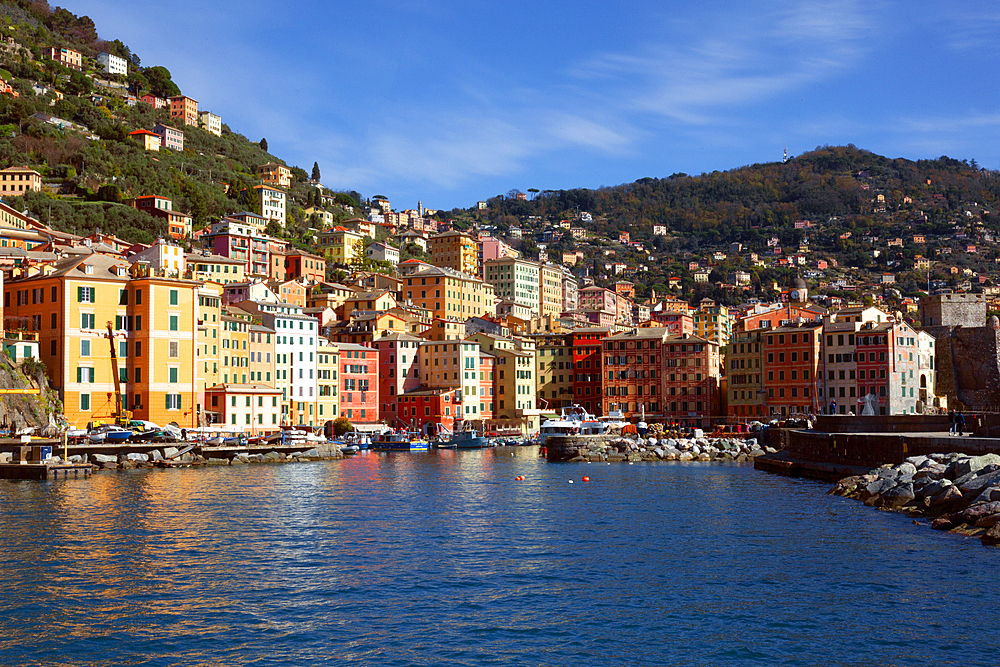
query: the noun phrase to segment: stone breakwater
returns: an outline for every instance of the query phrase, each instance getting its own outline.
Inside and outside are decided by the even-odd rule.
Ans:
[[[205,456],[191,452],[180,454],[180,450],[174,447],[164,447],[162,451],[155,449],[148,452],[123,452],[116,454],[92,454],[72,455],[65,459],[67,463],[92,464],[96,470],[106,470],[163,467],[191,467],[207,465],[212,466],[253,464],[292,463],[309,461],[343,459],[344,455],[338,446],[322,444],[301,451],[283,452],[271,451],[264,453],[238,452],[226,457]],[[9,463],[12,456],[8,453],[0,453],[0,463]],[[49,460],[55,464],[63,461],[58,455]]]
[[[969,456],[957,453],[910,457],[896,466],[886,465],[864,474],[841,479],[829,493],[863,501],[867,505],[887,510],[907,512],[914,516],[932,517],[931,527],[968,536],[979,536],[985,545],[1000,545],[1000,455]]]
[[[647,461],[698,461],[747,462],[758,456],[778,451],[772,448],[759,445],[756,439],[722,439],[665,437],[631,438],[620,436],[549,436],[544,449],[548,461],[632,462]]]

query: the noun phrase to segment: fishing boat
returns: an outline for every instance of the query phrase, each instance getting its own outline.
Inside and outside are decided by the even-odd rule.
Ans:
[[[487,440],[474,429],[464,429],[454,431],[446,442],[446,448],[469,449],[484,448],[489,446]]]
[[[416,433],[400,432],[386,432],[375,437],[371,443],[371,449],[381,451],[427,451],[429,448],[429,442]]]
[[[560,416],[555,419],[549,419],[541,425],[539,436],[539,444],[544,445],[548,436],[583,435],[602,435],[606,432],[608,427],[606,423],[602,422],[579,405],[574,405],[562,408]]]

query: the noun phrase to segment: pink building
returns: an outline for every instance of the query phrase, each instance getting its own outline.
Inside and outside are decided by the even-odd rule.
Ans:
[[[379,359],[379,420],[394,428],[407,426],[409,422],[402,419],[397,398],[405,393],[417,390],[421,386],[418,370],[420,344],[424,339],[404,333],[390,333],[376,339],[373,344],[378,351]]]
[[[159,123],[154,127],[153,132],[161,136],[162,146],[171,150],[184,151],[184,133],[178,129]]]

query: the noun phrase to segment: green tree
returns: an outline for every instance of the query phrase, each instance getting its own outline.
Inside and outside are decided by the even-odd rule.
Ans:
[[[268,151],[268,144],[266,138],[262,138],[259,143],[260,149],[266,152]]]
[[[172,80],[171,75],[167,68],[160,66],[156,66],[143,69],[143,73],[149,84],[149,92],[159,97],[166,98],[182,94],[179,88]]]
[[[354,431],[354,427],[346,417],[338,417],[333,423],[333,434],[336,436],[341,436],[348,432]]]
[[[313,165],[311,176],[312,180],[317,181],[321,181],[321,174],[320,169],[318,165],[318,162],[314,162],[314,167]]]

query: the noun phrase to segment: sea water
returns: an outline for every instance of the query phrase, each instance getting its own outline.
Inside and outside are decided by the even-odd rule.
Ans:
[[[103,472],[89,479],[0,483],[0,664],[7,665],[872,665],[997,665],[1000,633],[996,630],[999,550],[825,493],[830,485],[769,475],[746,465],[684,463],[548,464],[532,448],[500,448],[493,450],[360,455],[349,460],[299,464]]]

